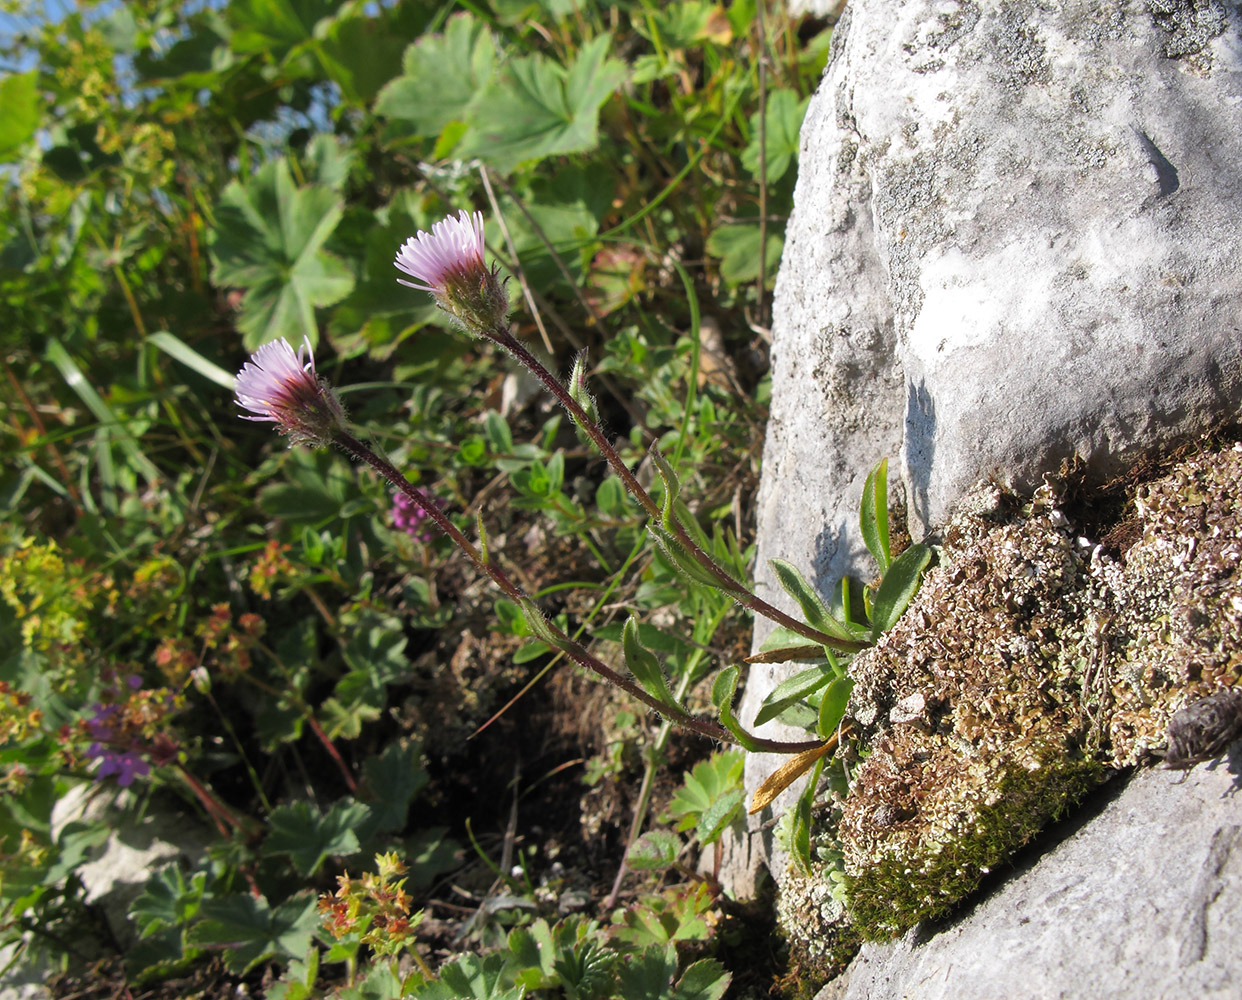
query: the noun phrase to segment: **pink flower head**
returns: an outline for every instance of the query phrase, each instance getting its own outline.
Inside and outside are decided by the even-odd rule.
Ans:
[[[293,442],[304,441],[318,447],[331,443],[333,432],[344,426],[344,413],[332,389],[316,376],[309,340],[295,353],[287,340],[283,338],[260,346],[237,375],[235,381],[235,394],[238,405],[254,415],[241,414],[244,419],[277,423],[282,432],[288,434]]]
[[[416,540],[422,542],[427,542],[433,537],[431,532],[426,529],[423,523],[428,516],[427,511],[419,504],[402,493],[398,492],[393,497],[392,515],[394,526]]]
[[[415,280],[396,279],[403,285],[431,293],[440,307],[452,318],[472,332],[503,324],[508,311],[508,300],[494,267],[489,270],[484,261],[483,217],[481,212],[469,213],[464,211],[433,224],[430,233],[421,230],[402,245],[395,258],[396,268]]]

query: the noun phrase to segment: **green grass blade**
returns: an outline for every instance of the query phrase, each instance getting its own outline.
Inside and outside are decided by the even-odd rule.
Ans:
[[[174,335],[167,331],[158,331],[148,336],[148,342],[207,379],[230,391],[234,388],[234,375],[205,358]]]
[[[164,477],[143,452],[138,441],[89,382],[68,352],[56,338],[50,338],[45,355],[59,371],[66,383],[93,414],[110,437],[126,454],[133,467],[151,484],[158,482]]]

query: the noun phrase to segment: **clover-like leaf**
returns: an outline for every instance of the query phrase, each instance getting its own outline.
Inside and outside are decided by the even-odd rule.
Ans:
[[[231,181],[222,194],[210,245],[213,261],[212,277],[218,284],[246,289],[238,321],[248,350],[281,336],[298,343],[304,335],[317,343],[316,307],[331,305],[346,297],[354,286],[353,273],[343,262],[322,248],[342,216],[342,202],[338,194],[326,185],[295,186],[287,160],[282,159],[264,165],[248,182]]]
[[[226,963],[231,971],[242,974],[265,959],[274,957],[292,959],[304,957],[309,949],[313,935],[318,926],[317,898],[313,893],[291,899],[272,911],[266,899],[244,892],[207,901],[202,908],[204,919],[192,928],[189,935],[191,943],[198,945],[226,945]]]
[[[671,1000],[721,1000],[731,983],[731,974],[725,970],[721,963],[713,959],[701,959],[688,967],[674,988]]]
[[[618,994],[630,1000],[667,1000],[670,986],[678,966],[676,947],[670,943],[663,945],[651,945],[635,956],[629,958],[618,966]]]
[[[728,223],[718,227],[709,235],[706,245],[707,254],[720,259],[720,274],[731,287],[758,277],[762,263],[768,284],[772,283],[783,251],[784,239],[780,233],[768,232],[762,262],[760,258],[760,229],[757,223]]]
[[[403,74],[381,89],[374,112],[407,127],[414,137],[438,137],[450,122],[467,120],[469,109],[480,97],[492,77],[496,60],[495,47],[486,25],[476,21],[469,13],[459,13],[448,19],[443,34],[425,35],[407,49],[403,58]]]
[[[344,799],[335,803],[326,815],[307,802],[302,801],[280,806],[272,812],[269,822],[270,832],[264,846],[267,854],[287,854],[300,875],[307,876],[314,874],[328,856],[352,854],[360,848],[355,829],[367,815],[367,807],[350,799]]]
[[[382,755],[369,758],[363,766],[366,789],[374,799],[368,803],[369,813],[359,835],[365,837],[374,832],[402,830],[405,826],[410,803],[430,779],[422,764],[421,744],[416,741],[405,745],[399,742],[391,742]]]
[[[669,818],[679,820],[677,830],[684,831],[699,827],[705,814],[712,810],[714,802],[721,799],[731,799],[732,793],[741,789],[744,759],[742,754],[736,751],[718,752],[707,760],[701,762],[689,773],[684,775],[683,783],[674,796],[667,810]]]
[[[130,912],[141,928],[140,937],[145,938],[161,930],[181,927],[196,917],[203,900],[207,876],[205,872],[195,872],[188,882],[177,863],[162,868],[149,878],[143,892],[132,904]]]
[[[439,979],[420,989],[417,994],[419,1000],[521,1000],[525,992],[522,987],[510,988],[505,985],[506,957],[501,954],[492,954],[485,957],[469,954],[440,967]]]
[[[230,48],[239,53],[266,53],[277,61],[284,59],[295,48],[310,41],[314,36],[317,23],[335,12],[339,5],[333,0],[233,0],[227,7],[227,16],[235,29],[229,41]]]
[[[584,45],[568,69],[540,55],[514,59],[502,72],[494,76],[477,102],[471,105],[470,127],[457,151],[460,156],[478,156],[505,173],[521,163],[554,155],[587,151],[598,143],[598,111],[625,77],[625,65],[606,55],[612,37],[604,33]]]
[[[634,871],[663,870],[673,866],[681,852],[682,842],[677,836],[666,830],[652,830],[644,834],[632,844],[626,855],[626,864]]]
[[[782,88],[774,91],[768,97],[766,107],[764,145],[766,152],[765,179],[768,184],[773,184],[783,176],[796,159],[799,151],[800,131],[810,98],[800,99],[794,91]],[[742,165],[755,177],[759,176],[760,143],[759,115],[757,111],[751,118],[751,141],[742,154]]]

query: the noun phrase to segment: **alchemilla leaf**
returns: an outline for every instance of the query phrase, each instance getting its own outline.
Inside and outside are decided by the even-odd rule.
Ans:
[[[470,128],[457,152],[462,156],[478,156],[501,172],[508,172],[521,163],[543,159],[549,156],[587,151],[598,143],[598,111],[625,77],[625,64],[607,57],[611,36],[604,34],[583,45],[576,59],[567,69],[540,55],[515,59],[489,83],[468,120]]]

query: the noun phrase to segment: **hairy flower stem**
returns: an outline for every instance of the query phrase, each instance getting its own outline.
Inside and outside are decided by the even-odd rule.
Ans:
[[[334,442],[345,451],[370,466],[393,487],[421,506],[435,523],[508,597],[521,604],[530,604],[529,598],[500,568],[482,555],[477,548],[425,494],[407,480],[395,467],[375,453],[371,448],[346,431],[338,430],[333,435]],[[580,666],[597,674],[682,727],[713,740],[740,745],[742,741],[727,729],[714,721],[702,719],[668,705],[649,694],[641,687],[604,663],[550,622],[545,625],[555,638],[557,647]],[[822,740],[787,742],[766,739],[747,734],[745,738],[754,750],[788,754],[796,754],[820,747]]]
[[[662,520],[661,508],[636,478],[600,429],[561,381],[504,328],[479,331],[487,338],[508,352],[536,376],[569,413],[572,419],[588,435],[629,491],[658,525]],[[786,614],[759,597],[734,578],[697,544],[676,518],[671,518],[668,527],[678,544],[717,580],[721,589],[743,606],[816,643],[844,652],[857,652],[867,647],[866,643],[845,640],[826,634]]]

